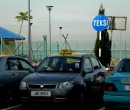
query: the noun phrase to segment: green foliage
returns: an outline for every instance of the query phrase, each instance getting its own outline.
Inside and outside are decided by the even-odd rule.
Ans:
[[[21,21],[20,29],[19,36],[21,33],[23,21],[27,21],[28,20],[28,12],[19,12],[19,15],[15,17],[19,23]],[[34,17],[30,16],[29,18],[32,19]],[[31,12],[31,11],[30,10],[30,12]]]
[[[101,35],[102,35],[101,41],[100,46],[101,44],[101,56],[100,60],[104,66],[107,66],[109,64],[110,66],[111,56],[111,45],[109,37],[107,30],[104,30]]]
[[[94,52],[97,57],[99,58],[99,47],[100,43],[99,38],[99,34],[97,32],[97,36],[94,48]]]
[[[94,52],[97,57],[105,67],[106,66],[109,64],[110,66],[111,58],[111,42],[109,38],[109,36],[107,30],[106,30],[101,33],[102,38],[101,36],[101,41],[99,41],[99,31],[97,34],[97,38],[95,42],[94,51]],[[99,57],[99,46],[101,49],[101,57]]]
[[[29,20],[28,19],[28,12],[19,12],[19,15],[15,17],[18,21],[18,22],[26,20],[25,21]],[[30,20],[31,19],[34,17],[30,16]]]

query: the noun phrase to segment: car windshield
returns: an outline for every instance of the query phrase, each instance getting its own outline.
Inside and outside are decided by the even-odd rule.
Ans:
[[[43,61],[42,62],[38,67],[36,70],[38,72],[79,72],[80,70],[80,66],[81,58],[75,57],[49,57],[47,58]]]
[[[117,71],[120,72],[130,72],[130,59],[123,59],[120,63],[118,68]]]

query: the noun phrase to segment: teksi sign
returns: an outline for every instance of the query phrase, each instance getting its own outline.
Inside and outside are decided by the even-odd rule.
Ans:
[[[98,31],[102,31],[106,29],[107,29],[107,28],[109,25],[109,20],[105,15],[101,14],[100,14],[94,18],[92,24],[93,28]]]

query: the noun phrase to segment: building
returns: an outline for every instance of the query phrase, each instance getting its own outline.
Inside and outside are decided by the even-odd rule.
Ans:
[[[16,44],[15,41],[18,40],[24,40],[26,39],[22,36],[16,34],[2,27],[0,27],[0,55],[15,55],[16,48]]]

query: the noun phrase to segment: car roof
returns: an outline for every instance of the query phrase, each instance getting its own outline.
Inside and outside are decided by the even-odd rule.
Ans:
[[[19,56],[11,56],[9,55],[3,56],[4,55],[0,56],[0,58],[23,58]]]
[[[66,50],[62,50],[58,53],[50,55],[49,57],[57,57],[64,56],[77,57],[81,57],[85,55],[88,56],[94,56],[90,53],[84,53],[72,52],[73,51],[66,49],[68,50],[64,49]]]
[[[126,59],[130,59],[130,55],[129,55],[124,58]]]

